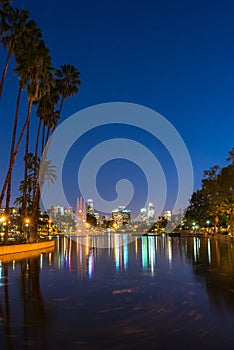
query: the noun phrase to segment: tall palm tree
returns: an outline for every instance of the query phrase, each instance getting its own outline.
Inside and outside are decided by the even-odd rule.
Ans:
[[[27,177],[27,166],[29,138],[30,117],[31,113],[34,100],[35,101],[39,101],[41,92],[40,86],[42,82],[50,78],[51,62],[51,58],[49,54],[49,50],[45,46],[44,42],[40,41],[38,46],[37,44],[35,48],[34,47],[32,52],[28,58],[28,64],[29,70],[28,74],[30,78],[28,85],[28,105],[27,128],[26,138],[25,157],[25,181]],[[25,201],[22,212],[22,215],[27,215],[27,205],[26,200],[27,196],[25,187],[24,195]]]
[[[47,128],[47,135],[49,131],[53,126],[56,112],[55,110],[57,105],[59,101],[59,92],[56,86],[54,77],[53,73],[54,69],[51,70],[53,71],[49,71],[50,76],[47,81],[42,83],[40,87],[41,91],[41,96],[38,102],[37,115],[39,118],[39,122],[36,141],[35,154],[38,155],[39,147],[39,142],[41,127],[42,126],[41,150],[41,156],[44,149],[45,143],[49,136],[45,136],[46,130]]]
[[[1,78],[0,87],[0,100],[1,98],[4,84],[11,56],[14,55],[17,62],[17,57],[21,57],[22,53],[31,44],[31,40],[32,36],[37,38],[41,38],[41,31],[37,27],[35,21],[29,19],[29,12],[24,9],[20,10],[16,8],[14,10],[12,7],[7,16],[8,21],[4,21],[2,25],[3,29],[3,33],[1,38],[1,42],[4,48],[8,50],[8,52],[2,74]]]
[[[9,21],[10,21],[11,16],[14,11],[13,7],[9,4],[13,1],[5,0],[0,0],[0,40],[2,39],[3,35],[7,33],[9,31],[10,27]]]
[[[80,84],[81,84],[80,78],[80,74],[77,68],[70,64],[59,65],[61,69],[57,69],[56,74],[57,78],[56,81],[61,97],[61,99],[59,109],[59,113],[61,113],[63,105],[65,99],[78,93]]]
[[[6,178],[5,180],[0,198],[0,206],[3,199],[5,191],[11,179],[11,175],[12,171],[19,148],[26,130],[30,123],[31,113],[34,101],[37,101],[40,97],[40,91],[39,87],[40,83],[47,75],[47,71],[51,66],[51,58],[49,54],[49,51],[42,40],[37,40],[31,43],[31,47],[27,49],[18,61],[16,72],[20,72],[20,73],[27,88],[28,102],[28,109],[26,118],[17,143],[16,144],[9,166]],[[26,191],[25,194],[25,203],[22,209],[22,216],[25,215],[26,201]],[[27,143],[29,140],[29,128],[26,139]],[[28,149],[25,155],[25,163],[27,163],[27,157]],[[25,173],[25,179],[27,176],[27,170]]]
[[[27,85],[27,81],[28,77],[24,67],[22,66],[23,70],[17,67],[16,72],[19,77],[19,85],[17,99],[13,131],[12,136],[11,149],[10,153],[8,170],[7,175],[4,182],[0,196],[0,207],[1,207],[5,192],[8,186],[8,198],[10,191],[10,186],[7,185],[11,182],[11,176],[16,154],[15,148],[16,142],[16,137],[18,122],[19,111],[20,101],[22,91]],[[15,54],[16,62],[22,62],[22,57],[24,57],[26,52],[30,49],[35,41],[38,41],[41,36],[40,30],[36,27],[36,23],[33,21],[28,21],[26,24],[26,29],[21,31],[22,36],[21,39],[18,32],[19,39],[17,43],[15,41]],[[10,202],[9,198],[5,202]],[[19,142],[19,146],[22,141]],[[24,136],[22,135],[20,139]],[[6,39],[6,37],[3,38]]]
[[[16,109],[15,114],[13,131],[12,135],[11,146],[10,157],[10,161],[11,163],[11,159],[14,153],[15,142],[17,129],[19,114],[19,107],[22,89],[20,85],[19,87],[17,97]],[[10,205],[11,192],[12,172],[12,168],[11,171],[9,173],[9,180],[7,186],[6,195],[6,199],[5,212],[8,217],[9,213]],[[8,239],[8,225],[6,226],[5,235],[5,244]]]
[[[79,87],[81,83],[79,79],[80,74],[74,66],[69,64],[65,65],[60,65],[61,70],[57,70],[55,73],[56,78],[55,81],[55,85],[50,89],[49,93],[45,94],[39,102],[38,109],[39,118],[40,116],[43,121],[44,126],[43,130],[47,129],[47,133],[46,138],[43,131],[42,142],[42,147],[41,152],[45,151],[44,150],[45,144],[48,140],[50,135],[55,129],[59,121],[62,109],[65,99],[75,94],[79,91]],[[44,184],[46,177],[51,181],[55,181],[55,174],[53,174],[53,165],[50,164],[43,161],[41,166],[47,164],[47,168],[42,171],[40,170],[41,175],[35,188],[36,190],[34,195],[33,204],[33,214],[32,212],[34,226],[32,229],[32,239],[36,240],[36,232],[38,220],[39,205],[41,189]],[[58,109],[56,109],[56,105],[59,103]],[[46,151],[43,157],[46,158]]]

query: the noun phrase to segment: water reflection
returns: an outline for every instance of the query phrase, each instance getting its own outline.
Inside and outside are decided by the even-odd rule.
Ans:
[[[99,237],[85,237],[77,239],[69,237],[56,238],[55,250],[18,260],[14,255],[13,261],[8,257],[0,257],[0,337],[1,349],[48,349],[52,347],[59,349],[94,349],[98,348],[113,349],[132,348],[137,349],[143,346],[149,349],[166,349],[183,345],[192,349],[219,349],[221,345],[230,348],[234,346],[234,336],[232,330],[234,319],[234,256],[233,241],[208,237],[198,237],[184,238],[152,236],[131,237],[124,234],[103,236],[98,243]]]
[[[46,331],[51,315],[44,303],[43,297],[40,284],[40,271],[43,266],[43,260],[49,261],[45,255],[38,256],[38,252],[36,255],[27,259],[16,261],[14,260],[10,263],[0,261],[0,276],[2,289],[0,291],[0,311],[1,329],[0,336],[2,349],[25,349],[32,348],[37,349],[46,347],[47,331]]]
[[[79,278],[94,277],[95,273],[95,266],[101,258],[101,256],[113,256],[116,271],[120,271],[127,270],[129,266],[129,260],[139,262],[144,270],[149,270],[153,276],[157,268],[157,258],[159,255],[172,270],[174,263],[189,261],[194,268],[194,273],[208,271],[209,273],[211,267],[217,269],[233,272],[234,266],[234,258],[233,243],[231,240],[227,242],[213,238],[196,237],[188,238],[172,238],[164,236],[142,236],[135,239],[134,241],[126,235],[122,234],[115,234],[112,238],[112,248],[106,248],[110,237],[106,237],[106,242],[102,236],[102,242],[103,248],[95,248],[95,244],[90,244],[90,239],[98,240],[98,237],[84,237],[77,240],[73,237],[66,237],[56,240],[56,251],[53,256],[53,263],[59,269],[76,270]],[[51,253],[50,255],[50,265],[51,263]]]

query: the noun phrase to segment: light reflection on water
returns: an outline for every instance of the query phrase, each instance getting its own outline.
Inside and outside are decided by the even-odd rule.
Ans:
[[[136,349],[144,347],[148,349],[170,349],[179,347],[183,349],[219,349],[223,347],[230,350],[234,345],[234,250],[232,241],[221,240],[211,237],[197,237],[181,238],[161,236],[144,236],[133,239],[124,233],[103,237],[84,237],[79,239],[66,237],[56,239],[54,251],[9,262],[0,261],[0,339],[1,349],[99,349]],[[105,248],[95,248],[99,245]]]

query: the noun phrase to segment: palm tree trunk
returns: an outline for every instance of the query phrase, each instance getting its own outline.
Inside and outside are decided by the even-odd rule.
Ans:
[[[16,109],[15,114],[13,130],[12,135],[11,147],[10,156],[10,161],[12,157],[13,156],[16,138],[16,135],[18,123],[19,113],[19,109],[21,94],[22,91],[20,87],[19,86],[17,97]],[[5,213],[8,218],[9,216],[10,201],[11,195],[11,185],[12,173],[12,169],[9,175],[9,180],[7,188],[6,202],[5,209]],[[8,240],[8,228],[9,230],[8,223],[6,226],[4,238],[4,243],[7,244]]]
[[[43,154],[43,152],[45,144],[45,122],[43,122],[42,138],[41,147],[41,154]]]
[[[40,133],[41,129],[42,119],[40,119],[39,122],[37,133],[36,143],[35,148],[35,155],[37,158],[38,154],[39,143]]]
[[[29,122],[32,108],[32,99],[30,99],[28,106],[28,110],[26,119],[20,134],[17,144],[10,160],[10,161],[7,173],[2,189],[0,197],[0,206],[1,208],[2,204],[6,189],[10,180],[12,169],[13,169],[17,154],[18,154],[19,148],[21,144],[25,131]]]
[[[1,100],[3,89],[3,88],[6,76],[7,71],[9,66],[10,58],[12,53],[12,49],[10,48],[14,45],[12,45],[9,49],[5,64],[2,75],[1,79],[0,88],[0,98]]]
[[[230,218],[230,228],[231,236],[234,237],[234,208],[231,209]]]
[[[59,116],[60,116],[63,106],[63,105],[65,99],[63,95],[62,97],[59,109]]]
[[[27,182],[28,178],[28,162],[29,144],[29,138],[30,124],[30,120],[27,126],[26,137],[25,147],[24,166],[24,179],[23,194],[22,213],[22,214],[21,220],[25,220],[23,219],[28,216],[28,186]]]
[[[48,127],[45,141],[45,145],[47,143],[49,138],[51,129],[49,128]],[[44,151],[44,148],[43,149]]]
[[[10,207],[10,203],[11,187],[11,177],[10,175],[10,180],[8,184],[7,189],[6,202],[5,213],[7,218],[6,227],[5,225],[4,240],[4,244],[6,245],[8,243],[9,231],[9,225]]]
[[[41,128],[42,120],[43,119],[40,119],[38,127],[37,134],[35,150],[35,160],[37,163],[38,155],[39,141]],[[35,163],[35,166],[33,178],[33,194],[32,198],[34,199],[36,192],[37,178],[39,174],[39,168],[38,170]],[[33,208],[32,209],[33,211]]]
[[[39,211],[40,193],[40,186],[41,185],[37,184],[37,187],[35,195],[33,199],[32,208],[33,206],[32,219],[31,234],[30,238],[30,242],[36,242],[37,240],[37,234],[39,218],[38,215]]]

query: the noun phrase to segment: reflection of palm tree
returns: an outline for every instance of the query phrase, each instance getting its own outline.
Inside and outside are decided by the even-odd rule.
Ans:
[[[12,338],[11,333],[11,329],[10,310],[9,289],[8,276],[8,265],[7,263],[3,263],[4,279],[5,279],[4,284],[5,304],[5,313],[0,303],[0,314],[2,318],[4,321],[5,335],[7,340],[8,346],[8,350],[12,350],[14,347]]]
[[[43,298],[40,287],[40,270],[39,259],[38,257],[34,257],[21,262],[21,294],[23,302],[23,308],[24,318],[23,322],[24,330],[24,341],[26,345],[28,343],[29,339],[34,342],[34,348],[46,349],[46,338],[45,334],[47,317],[45,308]],[[33,331],[33,334],[28,333],[30,329]],[[28,325],[32,325],[29,329]],[[38,342],[42,342],[39,345]]]

